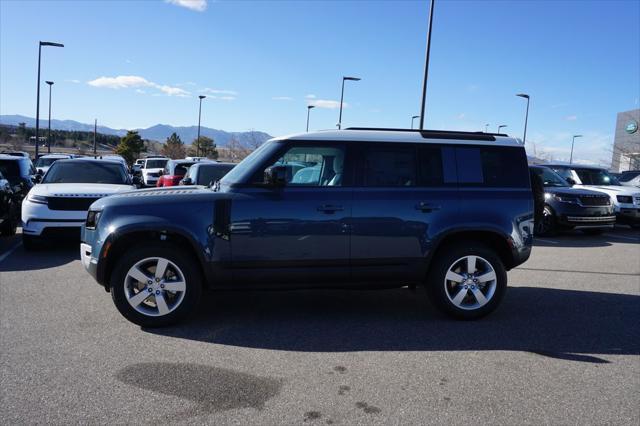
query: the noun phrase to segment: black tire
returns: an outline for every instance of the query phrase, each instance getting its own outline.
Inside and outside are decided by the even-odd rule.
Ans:
[[[549,206],[545,206],[541,220],[535,224],[535,235],[542,236],[554,236],[558,234],[558,229],[557,220],[553,211]]]
[[[590,229],[584,229],[580,230],[585,234],[590,235],[600,235],[604,233],[604,229],[596,228],[592,228]]]
[[[138,325],[149,328],[162,327],[178,323],[196,310],[202,294],[202,280],[199,266],[184,251],[172,245],[155,243],[151,244],[141,244],[125,252],[116,263],[110,280],[112,298],[116,307],[125,318]],[[152,316],[146,315],[134,309],[128,301],[125,291],[125,279],[130,268],[138,262],[144,259],[155,257],[164,258],[175,264],[181,271],[184,276],[185,286],[184,297],[177,307],[166,315],[158,316]]]
[[[480,243],[473,241],[468,241],[445,247],[438,251],[431,265],[428,276],[427,288],[430,301],[442,312],[457,319],[468,320],[480,318],[489,314],[498,307],[506,291],[507,285],[507,274],[502,261],[495,251]],[[488,262],[495,272],[495,288],[492,296],[486,304],[475,309],[463,309],[455,305],[447,294],[450,282],[445,280],[449,268],[465,256],[477,256]]]
[[[23,246],[26,251],[33,251],[38,250],[42,248],[43,242],[41,238],[39,237],[22,234],[22,240]]]

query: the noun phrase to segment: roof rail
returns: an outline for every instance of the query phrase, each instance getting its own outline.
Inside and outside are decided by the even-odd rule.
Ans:
[[[349,127],[344,130],[373,131],[382,131],[409,132],[420,133],[423,138],[436,139],[455,139],[472,140],[495,141],[495,136],[501,136],[505,137],[509,135],[498,133],[470,132],[460,131],[438,130],[403,129],[401,128],[378,128],[356,127]]]

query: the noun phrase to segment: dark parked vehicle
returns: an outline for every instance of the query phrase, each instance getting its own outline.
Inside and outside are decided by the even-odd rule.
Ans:
[[[166,164],[164,169],[159,177],[156,185],[157,187],[170,186],[178,185],[186,173],[187,169],[191,166],[197,162],[189,160],[169,160]]]
[[[19,202],[25,197],[34,184],[33,178],[37,172],[29,158],[22,156],[15,156],[0,154],[0,172],[9,183]]]
[[[189,187],[143,190],[104,198],[91,205],[83,231],[81,256],[84,267],[111,294],[117,308],[128,320],[143,326],[161,326],[174,323],[195,309],[203,289],[351,288],[426,287],[435,306],[457,318],[470,319],[484,316],[497,308],[507,289],[507,271],[528,260],[533,240],[533,201],[524,146],[514,138],[486,133],[373,129],[351,129],[301,134],[267,141],[211,188]],[[307,164],[291,177],[288,173],[290,162]]]
[[[20,206],[16,196],[8,180],[6,180],[0,171],[0,235],[14,235],[20,220]]]
[[[189,167],[188,171],[184,177],[180,182],[180,185],[209,185],[219,180],[231,170],[236,165],[232,163],[210,162],[208,161],[202,161]]]
[[[566,230],[576,228],[590,234],[597,234],[613,227],[616,220],[615,213],[609,195],[601,192],[571,187],[564,178],[548,167],[540,166],[531,166],[531,170],[542,179],[545,192],[545,201],[543,217],[536,225],[536,234],[543,235],[553,235],[562,229]]]

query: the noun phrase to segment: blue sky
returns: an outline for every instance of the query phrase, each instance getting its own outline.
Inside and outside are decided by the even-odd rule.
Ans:
[[[304,131],[307,105],[311,101],[319,106],[311,112],[311,129],[335,128],[342,75],[361,76],[361,82],[347,82],[343,126],[409,127],[411,116],[419,113],[428,9],[427,1],[234,2],[197,0],[186,7],[178,1],[0,1],[0,114],[35,115],[37,40],[64,42],[64,49],[43,49],[42,87],[46,95],[46,79],[54,80],[53,118],[91,122],[96,116],[101,124],[119,128],[147,127],[154,124],[197,125],[197,95],[205,94],[202,123],[209,127],[237,131],[254,128],[275,135]],[[572,133],[585,135],[576,145],[575,158],[590,161],[609,161],[617,112],[640,108],[640,1],[453,1],[437,0],[434,22],[426,127],[438,129],[482,130],[487,122],[494,132],[498,124],[507,124],[506,132],[522,138],[525,102],[514,93],[525,92],[532,96],[527,140],[535,143],[536,150],[559,159],[567,158]],[[46,114],[46,96],[41,105],[41,114]]]

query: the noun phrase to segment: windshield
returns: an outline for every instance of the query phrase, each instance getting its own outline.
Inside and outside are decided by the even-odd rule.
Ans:
[[[532,168],[532,170],[535,174],[541,178],[545,187],[565,187],[569,186],[566,181],[562,177],[552,170],[547,168]]]
[[[36,167],[46,167],[51,166],[54,162],[59,160],[63,158],[45,158],[41,157],[36,161],[35,166]]]
[[[212,182],[219,180],[224,176],[231,170],[233,169],[234,165],[217,165],[213,166],[199,166],[199,175],[197,179],[197,184],[203,185],[207,185]]]
[[[618,180],[621,182],[628,182],[632,180],[638,176],[640,176],[640,171],[637,171],[633,172],[624,172],[620,178]]]
[[[123,185],[128,184],[128,178],[121,164],[105,162],[68,161],[70,162],[56,162],[49,170],[43,179],[43,183],[85,183],[116,184]]]
[[[610,175],[607,171],[599,169],[574,169],[580,179],[583,185],[598,185],[602,186],[619,185],[619,183],[616,178]]]
[[[169,159],[158,159],[156,160],[147,160],[146,163],[145,168],[153,169],[156,168],[164,168],[168,160]]]
[[[278,141],[272,140],[263,144],[238,164],[228,173],[221,179],[221,183],[227,185],[242,181],[246,177],[250,174],[259,163],[267,157],[271,156],[278,147],[279,145]]]

